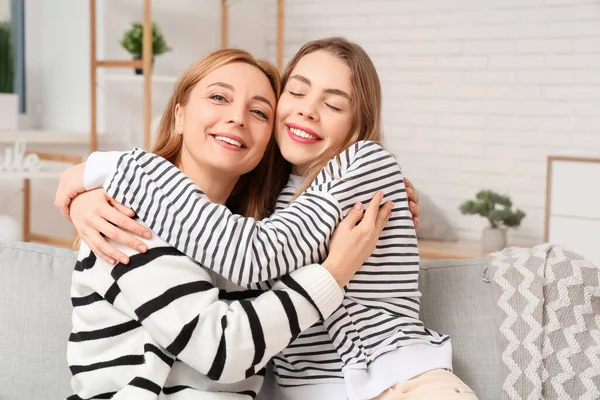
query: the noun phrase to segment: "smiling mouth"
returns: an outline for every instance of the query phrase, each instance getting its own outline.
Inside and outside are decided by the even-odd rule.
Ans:
[[[287,126],[288,129],[290,133],[291,133],[295,136],[300,138],[309,140],[318,141],[322,139],[309,133],[301,129],[289,126]]]
[[[239,148],[243,149],[247,147],[239,141],[236,140],[228,137],[217,135],[211,135],[215,140],[223,142]]]

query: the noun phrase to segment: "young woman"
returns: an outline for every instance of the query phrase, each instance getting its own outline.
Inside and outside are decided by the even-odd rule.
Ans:
[[[378,77],[372,62],[360,47],[341,39],[334,38],[311,42],[304,46],[289,64],[284,75],[285,89],[278,104],[275,128],[277,142],[293,173],[280,196],[276,214],[262,221],[245,219],[227,212],[198,195],[197,189],[181,183],[173,169],[155,156],[137,149],[120,157],[116,173],[105,184],[108,194],[133,209],[168,242],[197,261],[238,284],[248,287],[266,287],[264,281],[284,275],[307,263],[323,259],[327,251],[328,239],[337,221],[351,208],[354,201],[365,201],[380,189],[396,206],[375,251],[347,287],[343,304],[330,318],[306,331],[274,360],[275,372],[285,398],[301,399],[312,398],[368,399],[396,394],[390,388],[398,384],[419,382],[418,391],[429,398],[450,398],[460,392],[461,398],[474,398],[473,392],[451,373],[451,350],[449,338],[426,329],[419,319],[418,251],[403,179],[397,161],[379,146],[381,97]],[[422,388],[423,378],[434,375],[441,386]],[[234,138],[229,143],[243,153],[246,145]],[[127,181],[132,187],[124,193],[114,188]],[[140,190],[152,192],[153,201],[137,195]],[[154,190],[152,182],[157,182],[163,190]]]
[[[115,243],[129,258],[129,264],[115,267],[98,257],[83,242],[72,279],[73,329],[69,339],[67,355],[72,375],[73,399],[253,399],[262,385],[265,364],[303,330],[328,316],[342,303],[343,287],[375,248],[377,238],[389,217],[391,204],[379,208],[381,196],[375,196],[365,214],[359,206],[338,226],[330,247],[329,256],[320,264],[312,263],[275,282],[270,291],[227,291],[234,287],[213,272],[199,265],[156,235],[144,240],[147,252],[137,252]],[[182,178],[202,187],[206,196],[217,203],[229,203],[233,211],[259,218],[270,201],[268,183],[273,167],[271,154],[273,147],[272,131],[276,99],[279,92],[279,75],[270,64],[256,61],[249,53],[237,50],[223,50],[211,54],[189,68],[180,79],[162,120],[155,153],[167,159]],[[219,137],[243,137],[246,152],[241,153],[221,144]],[[129,188],[125,182],[118,190],[125,191]],[[225,90],[228,103],[223,102]]]

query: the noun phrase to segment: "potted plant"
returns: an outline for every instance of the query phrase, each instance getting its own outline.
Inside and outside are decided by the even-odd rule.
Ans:
[[[501,250],[506,247],[506,229],[512,227],[518,227],[526,214],[520,209],[512,210],[512,200],[508,196],[502,195],[490,190],[481,190],[476,195],[476,200],[468,200],[462,203],[459,208],[462,214],[469,215],[478,215],[482,216],[488,220],[491,226],[484,228],[482,235],[482,247],[486,253]]]
[[[9,22],[0,22],[0,130],[5,131],[14,131],[17,129],[18,113],[18,95],[14,93],[15,68],[14,63],[14,47],[13,47],[11,26]]]
[[[143,52],[143,24],[139,22],[135,22],[130,29],[125,32],[120,44],[132,55],[134,59],[141,59]],[[152,23],[152,64],[154,64],[154,57],[172,50],[168,46],[162,32],[156,23]],[[142,74],[142,68],[135,68],[135,74]]]

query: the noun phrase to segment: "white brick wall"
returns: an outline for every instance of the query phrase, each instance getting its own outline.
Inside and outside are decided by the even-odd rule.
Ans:
[[[286,61],[308,40],[334,35],[342,35],[361,44],[372,57],[379,71],[384,93],[384,130],[387,147],[399,157],[405,174],[416,182],[421,192],[430,196],[452,220],[462,237],[478,237],[485,222],[480,218],[461,216],[457,208],[461,201],[472,196],[481,188],[491,188],[511,195],[516,204],[528,213],[523,225],[510,236],[512,242],[531,244],[542,241],[544,211],[547,155],[562,154],[600,157],[600,3],[596,0],[348,0],[339,3],[325,0],[286,0],[285,57]],[[273,35],[268,44],[270,58],[275,59],[275,0],[265,0],[270,6],[270,31]]]

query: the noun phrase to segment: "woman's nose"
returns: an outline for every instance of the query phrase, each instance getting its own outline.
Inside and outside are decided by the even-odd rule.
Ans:
[[[245,118],[244,107],[240,106],[233,105],[229,110],[228,121],[226,122],[231,123],[241,126],[241,127],[245,126]]]
[[[230,123],[241,126],[242,128],[245,124],[245,120],[239,113],[235,113],[234,115],[229,118],[228,123]]]
[[[311,105],[306,104],[308,105],[303,105],[298,108],[297,114],[300,116],[307,118],[311,120],[318,121],[319,117],[318,113],[316,110],[316,108]]]

